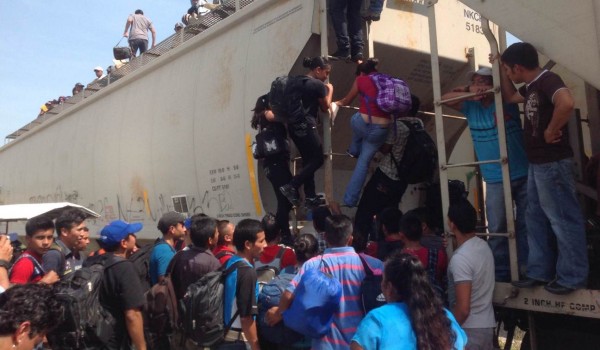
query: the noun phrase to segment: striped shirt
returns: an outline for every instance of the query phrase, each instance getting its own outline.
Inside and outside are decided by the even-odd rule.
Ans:
[[[330,331],[320,339],[313,339],[312,349],[325,350],[336,350],[349,349],[351,340],[360,322],[364,316],[361,304],[361,283],[365,276],[365,271],[359,256],[352,247],[327,248],[322,256],[317,256],[304,263],[295,277],[286,289],[293,294],[304,272],[304,271],[321,267],[322,271],[330,273],[341,282],[342,290],[340,309],[334,316]],[[370,257],[365,257],[372,270],[383,269],[383,264],[380,260]],[[321,257],[329,268],[321,264]]]
[[[391,127],[385,143],[392,146],[390,152],[384,155],[379,163],[379,169],[389,178],[396,181],[400,180],[396,164],[393,162],[392,155],[397,162],[401,161],[404,154],[406,144],[411,130],[403,123],[399,120],[413,121],[417,121],[422,124],[422,122],[419,118],[413,117],[404,117],[395,121],[396,127],[396,131],[395,133]]]

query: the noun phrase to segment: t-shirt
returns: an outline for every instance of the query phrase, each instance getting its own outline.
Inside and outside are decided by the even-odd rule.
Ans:
[[[41,280],[44,275],[44,271],[42,267],[42,256],[30,250],[26,250],[17,260],[9,271],[9,280],[11,284],[17,284],[36,283]]]
[[[468,317],[462,325],[463,328],[486,328],[495,327],[495,322],[494,313],[492,305],[493,292],[495,279],[494,259],[491,250],[485,241],[477,237],[473,237],[462,244],[457,249],[450,260],[448,271],[449,286],[448,290],[450,306],[453,306],[456,302],[455,284],[463,282],[471,282],[471,294],[470,313]]]
[[[525,97],[525,147],[529,161],[534,164],[538,164],[552,162],[572,157],[573,153],[569,143],[567,124],[562,128],[562,136],[560,142],[549,144],[545,142],[544,136],[544,132],[551,121],[554,110],[553,99],[557,91],[567,88],[561,78],[555,73],[544,70],[539,76],[527,85],[520,88],[519,93]]]
[[[145,303],[144,294],[141,284],[138,278],[131,278],[137,274],[133,263],[121,257],[116,257],[112,252],[89,258],[86,262],[84,266],[88,266],[105,258],[108,264],[117,260],[124,260],[116,264],[105,269],[102,285],[99,291],[99,300],[101,304],[116,320],[116,324],[113,336],[108,340],[107,348],[112,349],[119,349],[121,344],[129,337],[125,321],[125,311],[128,310],[141,308]]]
[[[403,242],[399,239],[397,239],[386,237],[385,239],[378,242],[376,248],[377,258],[384,261],[394,252],[402,249],[404,246]]]
[[[129,40],[138,39],[148,40],[148,33],[147,33],[149,29],[153,28],[153,24],[148,18],[141,14],[133,14],[128,17],[128,21],[132,21],[129,34]]]
[[[315,78],[309,77],[304,83],[302,89],[302,101],[304,109],[307,111],[306,120],[309,125],[313,126],[317,125],[318,114],[320,109],[320,104],[319,99],[326,97],[328,92],[327,88],[323,82]]]
[[[258,288],[256,271],[248,261],[236,255],[229,260],[225,266],[227,268],[233,264],[238,264],[236,269],[226,277],[225,288],[224,313],[224,321],[226,325],[238,310],[239,315],[232,324],[231,328],[235,330],[241,330],[241,324],[240,317],[256,316],[258,312],[257,302],[258,298]]]
[[[479,161],[496,160],[500,158],[500,153],[498,139],[497,119],[494,102],[485,108],[479,101],[463,101],[461,112],[466,116],[470,130],[476,154]],[[528,170],[528,162],[525,150],[518,106],[515,104],[504,104],[503,106],[510,174],[511,181],[527,176]],[[484,180],[488,183],[498,183],[502,181],[502,172],[500,163],[479,164]]]
[[[42,259],[43,263],[42,264],[44,271],[55,271],[61,278],[81,268],[84,260],[84,256],[78,252],[74,252],[67,248],[63,242],[59,239],[56,239],[54,249],[49,250],[44,254]]]
[[[293,293],[306,270],[319,268],[324,272],[331,273],[333,277],[339,280],[342,286],[342,293],[339,311],[335,313],[329,332],[319,339],[313,339],[312,348],[321,350],[332,349],[348,349],[352,338],[363,316],[361,301],[361,283],[366,275],[361,259],[352,247],[327,248],[322,256],[315,257],[305,262],[286,289]],[[380,260],[367,256],[363,256],[372,269],[383,269],[383,264]]]
[[[295,266],[297,262],[296,256],[294,252],[291,248],[280,245],[273,245],[265,247],[259,259],[260,263],[267,265],[275,260],[276,257],[280,250],[281,249],[285,249],[285,250],[281,259],[280,265],[278,268],[281,270],[289,266]]]
[[[232,256],[236,254],[236,250],[232,249],[225,245],[219,245],[213,249],[213,253],[216,257],[217,256],[222,252],[227,252],[222,254],[221,255],[218,259],[221,265],[224,265]]]
[[[177,253],[174,257],[173,268],[171,278],[177,299],[179,300],[183,298],[189,285],[197,281],[203,276],[208,273],[219,269],[221,265],[217,259],[209,249],[189,246],[189,249]]]
[[[448,261],[446,252],[442,249],[437,249],[437,263],[435,269],[435,280],[438,286],[445,287],[445,282],[446,278]],[[429,256],[430,252],[435,252],[435,250],[431,250],[425,247],[420,248],[415,250],[406,248],[402,251],[418,258],[424,267],[429,273]]]
[[[390,303],[370,311],[360,324],[356,333],[351,341],[358,343],[364,349],[375,350],[379,349],[412,350],[417,350],[417,342],[416,335],[412,327],[408,307],[405,303]],[[454,349],[463,349],[467,342],[467,336],[450,312],[445,310],[446,315],[450,321],[452,330],[456,336],[454,344]]]
[[[390,115],[382,111],[377,105],[376,100],[378,90],[371,77],[371,75],[376,73],[372,73],[368,75],[361,75],[356,78],[357,87],[359,92],[359,97],[360,103],[359,108],[359,112],[364,114],[373,116],[386,118],[390,119]]]
[[[168,266],[171,260],[176,252],[174,248],[163,240],[161,239],[154,247],[150,258],[149,267],[149,273],[151,280],[152,286],[158,282],[158,278],[165,275]]]

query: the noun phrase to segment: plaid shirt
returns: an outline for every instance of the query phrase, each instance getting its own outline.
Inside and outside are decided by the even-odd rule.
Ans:
[[[416,121],[422,124],[422,122],[419,118],[413,117],[403,117],[405,118],[400,118],[395,122],[396,126],[396,132],[390,129],[385,143],[393,146],[390,153],[385,154],[380,161],[378,167],[386,176],[393,180],[401,180],[397,173],[396,165],[392,159],[392,155],[397,162],[400,162],[403,156],[406,144],[410,131],[410,129],[403,123],[399,120]]]

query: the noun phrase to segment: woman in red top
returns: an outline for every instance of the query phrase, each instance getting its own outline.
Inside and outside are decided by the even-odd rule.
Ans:
[[[369,164],[376,153],[386,140],[391,119],[390,115],[380,110],[376,103],[377,88],[373,81],[371,76],[377,73],[378,59],[370,58],[358,66],[357,72],[359,73],[354,82],[351,89],[345,97],[335,103],[340,106],[345,106],[351,103],[358,94],[360,105],[358,112],[351,117],[351,125],[353,133],[352,142],[347,152],[352,157],[358,158],[357,163],[345,193],[343,201],[346,206],[353,207],[357,205],[362,187],[366,178]]]

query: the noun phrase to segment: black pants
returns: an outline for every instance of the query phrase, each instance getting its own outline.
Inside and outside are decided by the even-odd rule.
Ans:
[[[376,239],[373,235],[378,232],[373,232],[373,216],[378,214],[384,209],[390,207],[397,208],[408,185],[404,180],[393,180],[386,176],[378,167],[370,179],[363,190],[362,195],[360,199],[355,217],[355,223],[356,233],[363,235],[367,240],[369,234],[372,234],[371,239]]]
[[[277,211],[275,216],[277,224],[281,228],[283,237],[289,237],[291,234],[289,227],[289,213],[292,208],[292,206],[288,199],[280,192],[279,188],[284,185],[288,184],[292,179],[292,175],[289,166],[289,157],[275,157],[273,158],[267,158],[264,160],[263,167],[266,177],[271,183],[274,189],[277,201]]]
[[[310,198],[316,197],[314,174],[324,163],[322,147],[320,138],[318,134],[316,126],[313,126],[306,122],[291,124],[288,127],[289,134],[297,148],[302,158],[302,168],[292,179],[289,184],[297,189],[303,185],[305,197]]]

